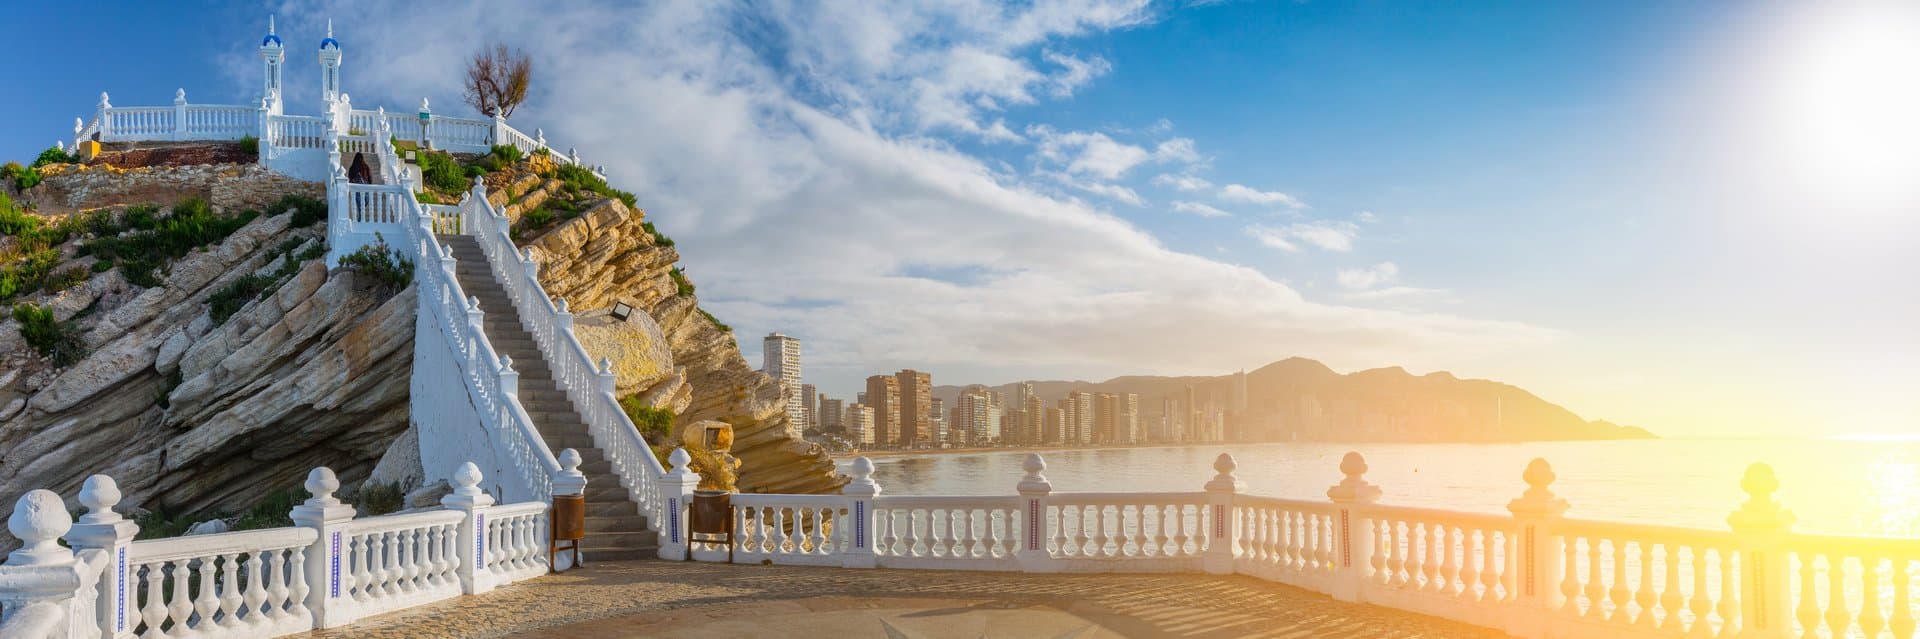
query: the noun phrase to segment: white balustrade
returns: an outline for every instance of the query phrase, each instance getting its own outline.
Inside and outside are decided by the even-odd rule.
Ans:
[[[260,126],[261,108],[244,106],[204,105],[189,105],[184,109],[185,125],[182,140],[236,140],[243,137],[257,135]]]
[[[845,544],[845,528],[842,522],[844,499],[836,495],[776,495],[752,494],[735,496],[732,500],[735,538],[734,559],[736,563],[770,563],[790,565],[841,565],[839,555]]]
[[[1325,590],[1329,587],[1328,580],[1340,564],[1335,562],[1338,528],[1335,505],[1329,503],[1240,495],[1235,497],[1234,508],[1237,522],[1236,535],[1240,548],[1235,571],[1305,588]]]
[[[488,514],[485,524],[487,536],[486,569],[501,581],[515,581],[545,573],[547,569],[546,554],[548,527],[547,519],[548,505],[542,502],[529,502],[515,505],[495,507]]]
[[[114,107],[106,111],[101,137],[103,142],[112,142],[136,140],[171,140],[175,138],[176,128],[176,110],[172,107]]]
[[[263,157],[271,156],[281,150],[294,149],[326,149],[329,145],[327,118],[312,116],[270,115],[267,120],[267,138],[262,142],[268,146],[263,147]]]
[[[133,542],[128,557],[128,607],[138,613],[138,625],[132,630],[139,637],[218,636],[228,634],[271,637],[302,632],[313,628],[313,613],[305,605],[309,588],[305,575],[306,550],[316,539],[316,530],[300,527],[227,533]]]
[[[1015,554],[1023,538],[1024,523],[1021,501],[1016,497],[882,496],[873,500],[875,549],[880,566],[990,570],[1011,570],[1017,568]]]
[[[487,153],[492,143],[494,124],[491,120],[484,120],[435,116],[428,124],[430,128],[429,135],[433,148],[461,153]]]
[[[1043,516],[1052,534],[1048,545],[1055,560],[1079,560],[1066,563],[1069,570],[1112,570],[1086,565],[1085,560],[1115,561],[1145,570],[1181,570],[1195,567],[1194,562],[1208,546],[1213,528],[1212,515],[1206,493],[1053,493],[1048,500],[1048,507]]]
[[[342,550],[342,602],[351,601],[352,616],[365,616],[453,597],[463,593],[458,570],[459,555],[458,538],[464,513],[444,510],[354,520],[348,528]]]

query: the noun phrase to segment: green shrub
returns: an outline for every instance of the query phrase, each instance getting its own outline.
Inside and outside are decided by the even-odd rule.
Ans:
[[[375,244],[362,247],[340,258],[340,267],[354,270],[361,274],[372,278],[385,295],[397,292],[410,284],[413,276],[413,266],[412,262],[394,251],[384,242],[384,238],[376,235],[379,241]]]
[[[423,204],[435,204],[433,205],[445,204],[442,199],[431,191],[423,191],[415,194],[416,201]]]
[[[162,507],[162,508],[138,514],[134,519],[139,529],[134,540],[160,539],[182,536],[194,522],[185,516]]]
[[[552,178],[560,180],[568,191],[587,191],[611,198],[620,200],[630,208],[635,207],[637,200],[634,194],[614,189],[601,178],[585,167],[572,164],[560,164],[549,174]]]
[[[50,274],[43,279],[42,289],[49,294],[58,293],[85,282],[90,275],[89,269],[76,266],[64,269]]]
[[[0,177],[13,182],[17,191],[24,191],[29,189],[41,182],[41,176],[36,168],[25,167],[16,162],[10,162],[0,166]]]
[[[125,223],[134,230],[127,234],[93,238],[83,244],[80,253],[119,263],[129,282],[145,287],[156,286],[160,281],[158,273],[167,262],[184,256],[193,250],[223,240],[261,214],[257,211],[244,211],[235,215],[217,215],[203,198],[191,198],[176,205],[165,215],[155,215],[153,207],[131,207],[124,214]]]
[[[214,326],[219,326],[259,295],[274,283],[274,278],[255,274],[249,274],[239,278],[225,287],[209,296],[207,300],[209,317]]]
[[[236,518],[230,529],[236,531],[289,527],[293,525],[290,515],[293,508],[303,503],[309,495],[301,488],[282,488],[269,493]]]
[[[675,245],[673,240],[657,230],[653,222],[643,222],[643,229],[651,235],[656,246],[667,247],[672,247]]]
[[[7,301],[17,296],[43,287],[47,277],[59,262],[59,254],[56,250],[48,248],[32,248],[28,253],[13,262],[0,267],[0,301]]]
[[[318,199],[297,194],[288,194],[283,196],[267,209],[275,214],[292,210],[291,228],[304,228],[325,219],[327,215],[327,207],[326,203]]]
[[[91,271],[94,273],[100,273],[113,269],[113,263],[105,260],[96,260],[91,267]]]
[[[416,155],[417,163],[421,167],[426,185],[444,193],[458,193],[466,190],[471,185],[463,167],[447,152],[421,150]]]
[[[151,230],[158,227],[158,214],[161,208],[157,205],[147,204],[129,207],[124,214],[124,223],[127,227],[138,230]]]
[[[405,505],[405,493],[397,482],[383,483],[366,482],[353,494],[344,498],[355,506],[360,516],[376,516],[388,514],[401,510]]]
[[[710,313],[704,309],[700,309],[701,314],[715,327],[724,332],[731,332],[731,327],[723,323]]]
[[[78,163],[80,159],[77,154],[71,153],[55,145],[42,151],[31,166],[36,168],[50,164],[67,164]]]
[[[686,297],[692,296],[695,291],[695,286],[685,275],[679,267],[675,267],[670,270],[670,276],[676,287],[676,292],[679,296]]]
[[[80,360],[85,354],[85,346],[79,328],[71,321],[62,322],[56,321],[51,308],[27,303],[14,305],[12,312],[14,319],[20,323],[19,332],[28,344],[58,367],[68,366]]]
[[[644,440],[650,443],[665,443],[671,435],[675,417],[671,411],[661,408],[656,408],[645,405],[638,396],[621,399],[620,405]]]
[[[493,145],[490,149],[488,156],[497,158],[502,162],[509,164],[515,163],[519,161],[523,158],[523,154],[517,147],[510,145]]]
[[[524,213],[520,221],[525,228],[532,229],[536,229],[545,226],[554,220],[554,213],[543,207]]]
[[[241,138],[237,143],[244,154],[257,158],[259,153],[259,141],[257,137],[249,135]]]
[[[24,236],[40,229],[43,225],[43,220],[19,207],[5,193],[0,193],[0,235],[13,236]]]

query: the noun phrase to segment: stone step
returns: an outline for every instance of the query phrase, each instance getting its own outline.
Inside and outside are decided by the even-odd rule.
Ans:
[[[599,562],[644,560],[658,558],[658,546],[642,548],[589,548],[583,545],[581,549],[582,561],[588,565]]]
[[[622,533],[643,531],[647,529],[647,521],[638,514],[629,514],[614,516],[585,516],[585,526],[589,536],[599,533]]]
[[[637,507],[625,500],[618,501],[591,502],[586,505],[586,517],[602,517],[637,516]]]
[[[583,427],[580,433],[566,433],[542,431],[543,438],[551,449],[556,450],[567,448],[573,448],[581,453],[583,460],[587,459],[587,450],[593,450],[595,455],[600,455],[598,449],[591,448],[595,443]]]
[[[590,475],[597,474],[601,474],[607,479],[612,479],[612,462],[605,460],[587,461],[583,461],[579,468],[582,473]]]
[[[608,499],[627,500],[629,497],[626,489],[616,483],[598,482],[589,481],[585,496],[587,501],[591,503]]]
[[[610,532],[594,533],[590,532],[582,542],[583,552],[592,549],[612,549],[657,548],[658,536],[656,532],[648,530],[629,532]]]

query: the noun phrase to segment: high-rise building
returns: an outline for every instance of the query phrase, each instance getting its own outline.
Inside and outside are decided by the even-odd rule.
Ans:
[[[847,431],[847,438],[854,443],[862,445],[871,445],[875,443],[876,427],[875,412],[873,408],[860,403],[856,403],[847,407],[845,416],[843,420]]]
[[[1014,405],[1023,407],[1027,405],[1029,399],[1037,396],[1035,390],[1033,383],[1030,381],[1022,381],[1017,384],[1014,391]]]
[[[1114,443],[1129,444],[1138,443],[1142,437],[1140,428],[1138,395],[1133,393],[1118,394],[1116,399],[1115,434]]]
[[[1093,393],[1085,391],[1073,391],[1067,396],[1065,410],[1065,443],[1069,445],[1083,445],[1092,441],[1094,421]]]
[[[1116,441],[1115,427],[1118,401],[1115,393],[1095,393],[1093,401],[1094,417],[1091,441],[1099,443],[1111,443]]]
[[[1056,407],[1057,408],[1045,408],[1044,413],[1042,431],[1042,439],[1045,444],[1056,444],[1063,441],[1065,424],[1064,409]],[[1059,400],[1062,406],[1066,405],[1066,400]]]
[[[903,369],[895,374],[899,400],[899,433],[896,439],[904,445],[918,445],[932,442],[933,433],[932,426],[931,385],[930,374],[907,369]]]
[[[802,384],[800,387],[807,430],[816,430],[821,427],[818,409],[818,401],[819,397],[815,385],[811,384]]]
[[[1232,391],[1229,408],[1232,412],[1245,413],[1248,407],[1248,380],[1246,372],[1242,369],[1233,375],[1232,384]]]
[[[828,398],[825,394],[821,394],[819,404],[820,428],[826,430],[845,430],[845,410],[843,400]]]
[[[873,443],[883,445],[906,444],[900,438],[901,401],[897,378],[892,375],[873,375],[868,378],[864,404],[872,408],[874,425],[873,432]]]
[[[787,407],[786,411],[791,425],[804,432],[809,428],[801,387],[802,373],[800,339],[773,332],[763,339],[763,372],[778,381]]]
[[[1022,444],[1033,445],[1052,443],[1045,435],[1044,422],[1046,412],[1043,400],[1035,394],[1028,393],[1022,404],[1022,414],[1024,419],[1021,430]]]
[[[950,437],[948,417],[945,403],[942,398],[935,397],[930,400],[931,438],[936,443],[949,441]]]

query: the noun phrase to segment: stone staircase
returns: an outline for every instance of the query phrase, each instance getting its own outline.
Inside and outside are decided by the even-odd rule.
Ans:
[[[565,448],[574,448],[582,458],[580,469],[588,481],[586,493],[586,538],[580,545],[587,561],[651,558],[657,549],[657,533],[649,529],[647,519],[638,512],[604,454],[594,443],[587,427],[562,390],[557,390],[556,381],[530,333],[524,328],[503,286],[496,280],[475,237],[457,235],[439,235],[439,239],[457,260],[456,278],[467,295],[477,297],[485,318],[484,330],[495,350],[512,358],[514,368],[519,374],[519,399],[548,446],[556,455]]]

